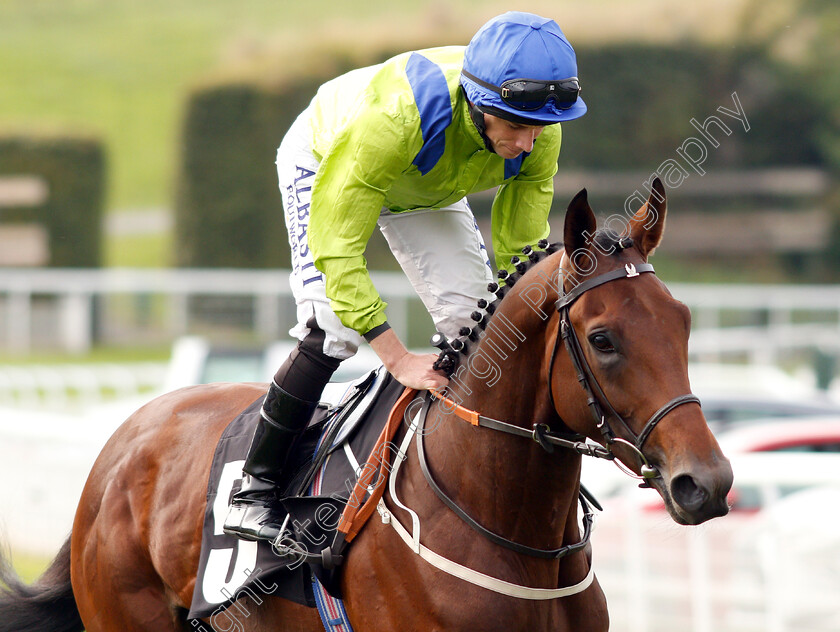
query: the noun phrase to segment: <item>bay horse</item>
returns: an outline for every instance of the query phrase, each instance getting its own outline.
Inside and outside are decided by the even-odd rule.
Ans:
[[[674,521],[693,525],[726,514],[732,471],[708,427],[697,399],[691,395],[686,371],[690,310],[673,298],[646,261],[665,231],[665,189],[657,178],[646,204],[630,219],[624,235],[598,230],[584,189],[570,202],[565,219],[563,247],[520,263],[514,276],[500,279],[497,298],[476,319],[483,328],[463,331],[460,366],[446,391],[428,404],[422,440],[423,460],[408,449],[397,480],[384,494],[381,517],[374,515],[346,551],[340,584],[350,620],[356,632],[428,631],[604,631],[609,625],[606,598],[592,574],[592,550],[585,542],[578,504],[582,453],[616,458],[660,493]],[[3,566],[5,588],[0,599],[0,632],[179,632],[212,628],[208,622],[186,621],[196,579],[207,482],[214,449],[226,425],[266,390],[265,384],[213,384],[191,387],[158,397],[137,411],[115,433],[97,458],[82,494],[71,536],[42,578],[28,587]],[[244,632],[313,632],[324,629],[315,610],[267,595],[234,629]],[[531,593],[578,585],[575,594],[554,598],[525,598],[500,593],[432,565],[403,542],[392,521],[412,525],[408,505],[422,524],[421,545],[456,566]],[[533,556],[522,550],[565,550],[567,555]],[[506,324],[509,335],[504,341],[492,334],[496,323]],[[467,423],[452,413],[454,406],[479,425]]]

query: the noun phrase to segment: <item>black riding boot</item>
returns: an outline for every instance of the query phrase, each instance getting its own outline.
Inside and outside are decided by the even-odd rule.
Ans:
[[[284,514],[277,505],[276,486],[296,439],[306,427],[317,404],[294,397],[272,382],[262,406],[261,415],[244,464],[242,487],[233,497],[223,529],[225,533],[247,540],[266,540],[273,541],[280,535]]]

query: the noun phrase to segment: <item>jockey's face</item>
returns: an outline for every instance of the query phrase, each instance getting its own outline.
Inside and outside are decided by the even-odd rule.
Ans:
[[[485,133],[497,154],[506,159],[516,158],[523,152],[530,152],[533,148],[534,140],[541,134],[545,127],[525,125],[514,123],[490,114],[484,113]]]

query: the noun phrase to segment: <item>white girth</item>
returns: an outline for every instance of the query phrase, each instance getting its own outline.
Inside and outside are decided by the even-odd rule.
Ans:
[[[387,508],[382,498],[377,505],[377,510],[384,524],[390,524],[405,543],[418,555],[439,570],[477,586],[512,597],[531,600],[547,600],[570,596],[586,590],[594,581],[594,569],[591,564],[589,571],[583,580],[573,585],[554,589],[534,588],[511,583],[476,571],[445,558],[420,543],[420,520],[416,513],[399,500],[396,491],[396,483],[397,475],[402,463],[406,459],[408,447],[418,428],[417,421],[421,411],[414,417],[398,452],[394,457],[394,465],[389,477],[389,489],[391,497],[397,506],[409,513],[413,522],[411,534]]]

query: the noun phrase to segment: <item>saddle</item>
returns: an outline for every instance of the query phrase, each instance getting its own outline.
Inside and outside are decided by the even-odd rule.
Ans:
[[[200,619],[219,614],[244,594],[261,604],[260,594],[271,594],[314,608],[316,604],[313,588],[313,576],[334,597],[340,598],[339,576],[344,550],[373,512],[387,480],[390,441],[402,423],[404,412],[417,391],[404,388],[381,367],[354,382],[329,385],[323,399],[299,441],[291,462],[280,482],[279,504],[285,517],[283,534],[274,543],[244,541],[223,533],[222,528],[229,501],[241,484],[241,470],[260,411],[262,396],[228,424],[216,448],[210,472],[198,570],[189,619]]]

